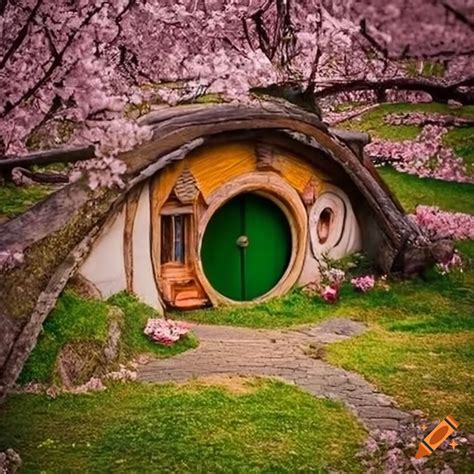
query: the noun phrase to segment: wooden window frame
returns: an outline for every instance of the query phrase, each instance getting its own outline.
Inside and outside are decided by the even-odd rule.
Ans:
[[[192,249],[194,224],[193,207],[175,202],[169,202],[164,205],[160,213],[160,264],[163,269],[171,267],[176,268],[183,268],[189,266],[191,262],[193,253]],[[170,239],[172,247],[170,260],[164,260],[164,237],[165,219],[170,219],[171,223],[171,234]],[[176,226],[175,222],[178,217],[183,219],[182,230],[182,250],[183,256],[182,260],[176,260]]]

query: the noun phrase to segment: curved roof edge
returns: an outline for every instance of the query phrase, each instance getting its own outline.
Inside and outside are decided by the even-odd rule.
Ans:
[[[344,169],[367,200],[383,230],[394,247],[399,249],[408,235],[414,232],[412,224],[407,220],[401,207],[378,174],[370,161],[355,152],[351,144],[362,145],[369,140],[366,135],[332,130],[315,115],[290,104],[261,103],[259,107],[233,104],[193,105],[160,108],[141,118],[139,122],[153,128],[153,139],[119,157],[127,163],[126,191],[142,172],[156,163],[159,169],[172,159],[166,156],[196,140],[228,132],[267,130],[285,130],[304,135],[315,145],[322,150]],[[0,225],[0,249],[11,248],[22,250],[58,230],[88,201],[112,195],[118,196],[119,192],[106,190],[90,192],[83,183],[73,183],[61,189],[16,218]]]
[[[24,251],[25,260],[13,267],[0,269],[0,324],[3,330],[0,334],[0,399],[14,382],[35,342],[44,320],[70,277],[86,255],[105,220],[124,200],[126,192],[172,162],[185,158],[191,150],[204,144],[219,135],[252,131],[264,135],[285,133],[290,144],[302,139],[310,149],[321,150],[348,175],[368,204],[384,236],[378,254],[378,263],[386,273],[394,268],[403,271],[413,270],[418,271],[433,262],[433,245],[423,237],[417,226],[408,219],[401,207],[393,197],[371,163],[351,147],[354,141],[363,144],[365,138],[359,135],[353,140],[332,130],[317,117],[294,106],[271,103],[263,103],[257,106],[226,104],[164,108],[149,114],[140,121],[153,129],[153,139],[119,157],[127,163],[128,169],[123,190],[100,189],[91,192],[83,182],[73,183],[61,189],[16,218],[0,225],[0,251]]]

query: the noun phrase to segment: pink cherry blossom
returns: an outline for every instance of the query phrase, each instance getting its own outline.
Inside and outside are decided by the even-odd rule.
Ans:
[[[168,346],[172,345],[178,341],[190,331],[190,326],[184,322],[160,318],[155,319],[149,319],[143,333],[148,336],[152,340]]]
[[[424,77],[425,65],[441,64],[443,75],[428,78],[433,83],[459,82],[471,78],[472,42],[468,6],[460,2],[448,7],[442,2],[423,3],[416,0],[396,0],[389,2],[352,0],[308,1],[275,0],[267,3],[257,0],[165,0],[158,2],[123,0],[108,2],[96,0],[24,0],[20,2],[2,2],[0,17],[0,151],[9,157],[31,152],[31,143],[40,148],[68,144],[95,145],[97,158],[110,160],[102,169],[97,163],[89,165],[91,186],[115,185],[123,171],[114,161],[121,151],[132,148],[146,138],[137,129],[137,118],[148,106],[165,101],[172,104],[188,101],[205,93],[216,93],[225,100],[249,101],[249,88],[290,81],[318,91],[329,85],[359,80],[375,81],[392,78]],[[321,104],[329,109],[342,100],[374,100],[372,91],[354,91],[323,100]],[[395,91],[390,96],[421,100],[423,93]],[[456,161],[450,155],[442,158],[447,168]],[[98,178],[95,173],[110,173],[109,178]]]
[[[447,238],[455,240],[474,240],[474,215],[464,213],[441,211],[438,207],[424,206],[421,205],[416,208],[415,213],[409,216],[412,220],[420,226],[432,240],[437,240]]]
[[[375,285],[375,279],[373,275],[364,275],[366,276],[361,276],[351,279],[351,283],[354,289],[361,292],[365,293],[372,289]]]
[[[397,142],[379,139],[373,140],[365,149],[368,155],[377,163],[389,163],[398,171],[416,175],[422,177],[429,177],[449,181],[474,183],[474,178],[467,173],[465,165],[461,157],[457,156],[454,151],[444,146],[442,139],[448,129],[437,125],[425,125],[417,139]]]

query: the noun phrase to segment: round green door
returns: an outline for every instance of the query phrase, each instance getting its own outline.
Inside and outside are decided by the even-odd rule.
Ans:
[[[265,294],[275,286],[286,271],[291,255],[291,231],[287,218],[281,209],[272,201],[252,193],[243,193],[232,199],[216,211],[210,220],[203,236],[201,255],[204,272],[208,280],[216,291],[230,299],[242,301],[251,300]]]

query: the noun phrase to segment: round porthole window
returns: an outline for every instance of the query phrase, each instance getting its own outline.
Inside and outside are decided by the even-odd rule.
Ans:
[[[327,240],[329,236],[331,228],[334,218],[334,213],[331,208],[327,207],[322,210],[320,214],[317,225],[317,232],[318,240],[320,244],[324,244]]]

